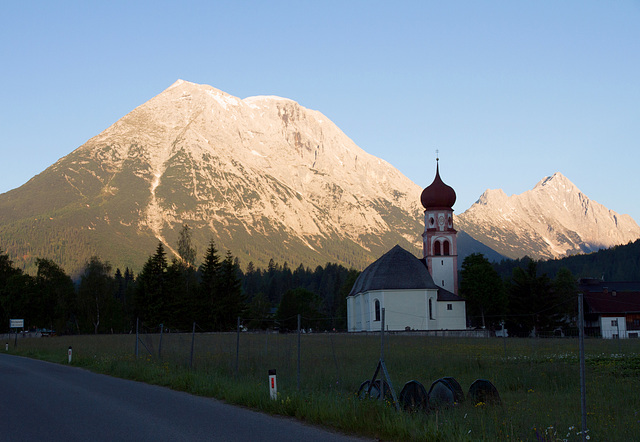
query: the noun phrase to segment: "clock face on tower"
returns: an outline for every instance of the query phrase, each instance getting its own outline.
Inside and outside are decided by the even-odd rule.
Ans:
[[[445,222],[445,218],[443,214],[440,214],[438,217],[438,223],[441,231],[442,230],[444,229]]]

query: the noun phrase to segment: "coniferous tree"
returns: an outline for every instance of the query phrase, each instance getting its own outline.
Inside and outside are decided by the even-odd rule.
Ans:
[[[136,284],[136,296],[134,313],[139,318],[150,326],[154,327],[160,324],[164,320],[163,316],[165,312],[166,280],[166,275],[168,267],[163,244],[159,242],[155,254],[148,259],[137,279]]]
[[[219,269],[216,286],[217,286],[219,293],[218,301],[215,309],[217,328],[222,331],[235,329],[237,324],[237,319],[245,308],[245,303],[241,288],[241,282],[238,276],[238,268],[230,251],[227,251],[226,257],[222,262]]]
[[[211,240],[203,261],[199,269],[200,275],[200,287],[198,299],[196,303],[196,310],[194,313],[194,319],[202,327],[209,329],[213,329],[217,328],[217,305],[219,301],[218,290],[218,275],[221,266],[217,250],[214,241]]]
[[[197,301],[197,289],[198,291],[197,276],[194,267],[182,260],[174,258],[167,271],[165,314],[163,321],[166,327],[184,329],[188,329],[193,320],[194,305]]]

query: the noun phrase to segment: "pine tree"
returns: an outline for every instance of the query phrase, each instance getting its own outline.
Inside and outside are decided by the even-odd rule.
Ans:
[[[219,293],[218,301],[215,310],[217,318],[218,329],[224,331],[236,328],[237,319],[246,307],[244,298],[242,295],[240,278],[238,276],[238,268],[230,251],[227,251],[226,256],[220,266],[217,279],[217,286]]]
[[[151,326],[155,326],[161,323],[163,320],[165,297],[166,272],[168,267],[162,242],[159,242],[155,254],[148,259],[137,279],[136,286],[136,295],[135,308],[134,312],[136,316]]]
[[[219,301],[218,288],[218,275],[221,266],[217,250],[214,241],[211,240],[202,264],[199,269],[200,275],[200,288],[198,294],[198,298],[195,304],[194,319],[202,327],[209,329],[217,328],[217,318],[216,309]]]

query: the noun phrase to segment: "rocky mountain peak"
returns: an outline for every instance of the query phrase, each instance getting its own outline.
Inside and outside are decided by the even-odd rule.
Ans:
[[[27,269],[39,257],[54,259],[73,274],[94,254],[118,267],[138,270],[161,240],[173,254],[181,226],[189,224],[198,253],[203,253],[213,238],[219,250],[230,249],[241,261],[265,268],[270,259],[295,265],[314,266],[334,262],[362,269],[397,244],[419,256],[424,213],[420,203],[422,189],[386,162],[365,152],[321,112],[305,108],[293,100],[272,96],[238,98],[213,87],[177,79],[169,88],[135,109],[21,187],[0,196],[0,238],[12,238],[3,248]],[[614,213],[584,196],[567,178],[557,172],[521,195],[508,196],[501,190],[487,190],[471,208],[457,217],[456,226],[463,241],[478,250],[477,243],[462,231],[506,256],[554,257],[624,243],[640,237],[640,229],[630,217]]]
[[[27,220],[45,211],[53,222],[63,212],[86,244],[96,244],[91,248],[112,251],[99,253],[104,258],[121,266],[122,256],[143,255],[160,239],[173,254],[180,226],[187,223],[192,229],[198,250],[205,251],[209,239],[214,239],[219,249],[229,249],[245,263],[249,261],[264,267],[271,258],[297,265],[313,265],[337,262],[348,266],[363,267],[397,243],[418,254],[422,219],[419,201],[421,189],[389,164],[361,149],[322,113],[305,108],[292,100],[271,96],[260,96],[240,99],[210,86],[178,80],[158,95],[141,105],[48,169],[30,184],[31,198],[37,198],[33,213],[24,213]],[[107,231],[121,239],[116,244],[107,240],[110,235],[92,233]],[[139,269],[140,262],[123,264]]]
[[[522,257],[526,254],[536,258],[554,258],[581,252],[587,252],[628,242],[640,238],[640,228],[632,218],[627,215],[620,215],[596,202],[591,200],[578,189],[570,180],[557,171],[551,177],[546,177],[536,184],[534,188],[519,195],[508,196],[501,190],[487,190],[476,203],[458,217],[458,226],[477,240],[486,244],[504,255],[514,258]]]

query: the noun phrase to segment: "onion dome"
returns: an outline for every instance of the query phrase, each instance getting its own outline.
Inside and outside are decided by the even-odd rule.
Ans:
[[[432,184],[424,189],[421,195],[421,203],[425,209],[442,208],[451,208],[454,204],[456,200],[456,194],[453,188],[444,183],[441,179],[439,173],[439,166],[437,162],[436,175]]]

